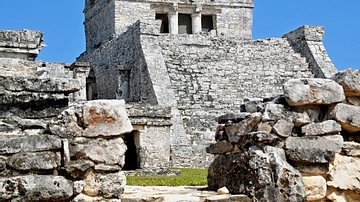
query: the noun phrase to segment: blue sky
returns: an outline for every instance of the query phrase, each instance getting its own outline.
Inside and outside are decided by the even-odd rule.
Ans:
[[[324,44],[332,61],[339,70],[349,68],[360,69],[360,0],[348,0],[344,1],[326,0],[255,0],[253,28],[253,39],[276,37],[281,37],[282,35],[303,25],[316,25],[325,26],[325,35]],[[15,30],[26,29],[39,30],[45,33],[44,38],[47,47],[43,48],[37,59],[52,62],[61,62],[72,63],[79,54],[85,50],[85,44],[83,24],[84,17],[82,12],[85,0],[0,0],[0,30]]]

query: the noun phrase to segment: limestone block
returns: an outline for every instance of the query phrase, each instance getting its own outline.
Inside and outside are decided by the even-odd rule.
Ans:
[[[72,108],[67,109],[60,114],[56,119],[52,120],[49,124],[49,128],[52,134],[54,134],[60,137],[69,138],[75,137],[79,137],[83,135],[82,120],[82,111],[81,109],[72,107]]]
[[[80,160],[70,161],[69,163],[66,167],[66,170],[69,175],[75,179],[84,179],[86,173],[89,169],[94,167],[94,163],[92,161],[88,160],[78,159]]]
[[[261,104],[263,103],[263,99],[259,98],[254,98],[250,99],[245,99],[244,108],[245,106],[245,111],[251,113],[259,112],[261,108]]]
[[[343,88],[339,84],[334,81],[329,79],[312,78],[310,79],[292,79],[286,82],[283,86],[284,94],[286,98],[287,103],[291,106],[298,106],[316,104],[329,104],[341,102],[345,99]]]
[[[70,198],[73,194],[73,183],[61,176],[30,175],[14,177],[0,177],[0,199],[5,201],[14,198],[20,197],[23,199],[20,201],[64,201]]]
[[[360,194],[353,192],[354,191],[336,189],[332,187],[328,187],[328,192],[326,198],[334,202],[359,202]]]
[[[273,131],[278,135],[281,137],[289,137],[291,134],[294,127],[294,124],[292,122],[282,119],[278,120],[280,121],[275,122],[277,123],[273,126]]]
[[[84,131],[83,136],[89,137],[106,136],[117,136],[122,134],[129,133],[133,130],[130,120],[128,118],[125,107],[125,100],[97,100],[95,101],[90,101],[85,103],[83,110],[83,118],[85,130]]]
[[[8,136],[0,135],[0,154],[12,154],[22,152],[32,152],[61,149],[62,145],[61,140],[59,137],[52,135],[44,135],[24,136],[10,137]]]
[[[309,175],[327,175],[327,174],[329,171],[329,163],[311,163],[305,164],[302,162],[292,162],[292,166],[299,171],[304,174]]]
[[[231,152],[234,150],[234,146],[229,142],[225,140],[223,140],[223,141],[215,143],[216,144],[211,144],[210,146],[206,148],[206,152],[212,154],[219,154]]]
[[[342,127],[342,129],[351,132],[355,132],[360,131],[360,106],[354,106],[341,103],[340,103],[335,106],[335,108],[331,111],[330,116],[340,123]]]
[[[262,132],[270,133],[272,130],[272,126],[267,122],[260,122],[257,127],[257,131]]]
[[[305,136],[314,136],[319,135],[334,134],[339,133],[341,130],[341,125],[335,121],[333,120],[329,120],[319,123],[313,123],[306,125],[301,128],[303,134],[305,134]]]
[[[284,106],[280,104],[268,103],[267,103],[265,107],[265,109],[263,113],[262,120],[264,122],[269,121],[273,121],[281,119],[286,119],[287,117],[286,112]]]
[[[73,184],[74,188],[74,194],[79,194],[84,190],[85,182],[82,180],[78,180],[80,181],[74,181],[74,186]]]
[[[245,194],[258,200],[269,201],[305,201],[305,189],[303,183],[301,174],[274,152],[264,153],[261,148],[255,147],[250,147],[249,151],[245,152],[233,153],[224,155],[224,154],[221,155],[213,161],[209,168],[208,177],[208,184],[209,188],[215,191],[220,188],[226,186],[231,194]]]
[[[354,142],[344,142],[343,145],[343,152],[348,156],[352,156],[356,157],[360,156],[360,143]]]
[[[250,118],[245,119],[238,123],[230,124],[224,128],[228,137],[229,142],[235,142],[239,141],[240,137],[245,135],[253,130],[256,125],[260,122],[261,118],[261,114],[259,113],[252,113]]]
[[[17,170],[50,170],[55,169],[61,165],[61,156],[60,152],[55,152],[57,153],[46,151],[45,152],[27,153],[18,153],[11,156],[8,160],[7,164],[11,167]]]
[[[298,137],[290,137],[286,139],[286,144],[285,148],[286,152],[288,158],[293,161],[315,163],[326,163],[331,162],[334,158],[334,154],[341,152],[343,143],[343,137],[340,135],[333,135],[331,136],[320,136]]]
[[[78,139],[73,143],[71,143],[70,148],[70,153],[71,157],[73,157],[92,160],[97,163],[116,164],[123,167],[124,163],[124,155],[127,148],[122,138],[106,139],[99,138],[95,139],[84,139],[80,138],[82,139]]]
[[[106,198],[116,198],[120,196],[123,194],[126,183],[126,178],[124,173],[122,172],[110,173],[106,174],[100,173],[94,173],[90,172],[84,181],[85,183],[84,189],[84,193],[90,196],[100,196]]]
[[[306,191],[306,197],[307,201],[311,201],[318,200],[325,198],[327,190],[327,186],[325,178],[321,176],[304,176],[303,179],[304,184]]]
[[[4,86],[5,89],[9,91],[18,91],[41,92],[57,92],[64,93],[62,92],[71,93],[78,91],[80,88],[80,84],[79,80],[75,79],[67,78],[48,78],[26,77],[22,77],[16,76],[10,77],[10,76],[0,81],[0,85]]]
[[[332,167],[330,170],[329,175],[329,179],[331,179],[327,182],[328,186],[330,186],[341,189],[346,190],[351,190],[360,193],[360,158],[344,156],[336,153],[335,158]]]
[[[121,167],[117,165],[111,165],[99,164],[94,166],[94,170],[98,172],[117,172],[121,170]]]
[[[343,88],[346,96],[360,96],[360,71],[349,68],[343,71],[337,73],[330,79],[332,79],[341,85]]]
[[[308,113],[307,114],[306,110],[301,111],[303,112],[293,112],[290,116],[289,118],[292,120],[295,127],[299,127],[307,124],[311,122],[311,120]]]
[[[127,114],[125,107],[125,102],[122,100],[95,100],[82,103],[79,103],[64,111],[54,120],[48,125],[52,133],[62,137],[79,137],[83,136],[88,137],[95,137],[102,136],[104,137],[119,136],[123,134],[131,132],[133,128]]]

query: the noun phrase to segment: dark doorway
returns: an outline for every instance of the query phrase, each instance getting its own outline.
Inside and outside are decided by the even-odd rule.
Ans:
[[[181,34],[188,33],[186,34],[191,34],[192,32],[192,22],[191,15],[189,14],[178,14],[178,33]]]
[[[137,142],[138,138],[137,137],[138,133],[137,133],[134,131],[124,136],[124,141],[127,147],[127,150],[125,154],[125,164],[123,168],[123,170],[134,170],[139,168],[138,149]]]
[[[169,29],[168,16],[165,12],[165,14],[161,13],[156,13],[155,19],[159,19],[162,20],[160,31],[160,33],[169,33]]]
[[[213,16],[209,15],[202,15],[201,21],[202,27],[202,31],[204,32],[208,32],[214,29],[213,22]]]

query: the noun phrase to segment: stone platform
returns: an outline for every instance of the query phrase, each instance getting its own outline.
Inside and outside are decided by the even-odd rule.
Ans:
[[[247,196],[243,195],[235,195],[225,194],[221,195],[216,192],[207,190],[207,187],[184,186],[178,187],[154,186],[142,187],[144,186],[126,186],[125,191],[121,198],[121,202],[229,202],[233,201],[240,202],[249,202],[251,201]]]

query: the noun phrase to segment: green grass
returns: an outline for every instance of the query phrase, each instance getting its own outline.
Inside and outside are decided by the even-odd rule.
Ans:
[[[176,176],[127,176],[127,185],[134,186],[206,186],[207,184],[207,176],[208,170],[206,169],[199,169],[179,168],[171,168],[171,170],[181,170],[181,174]]]

